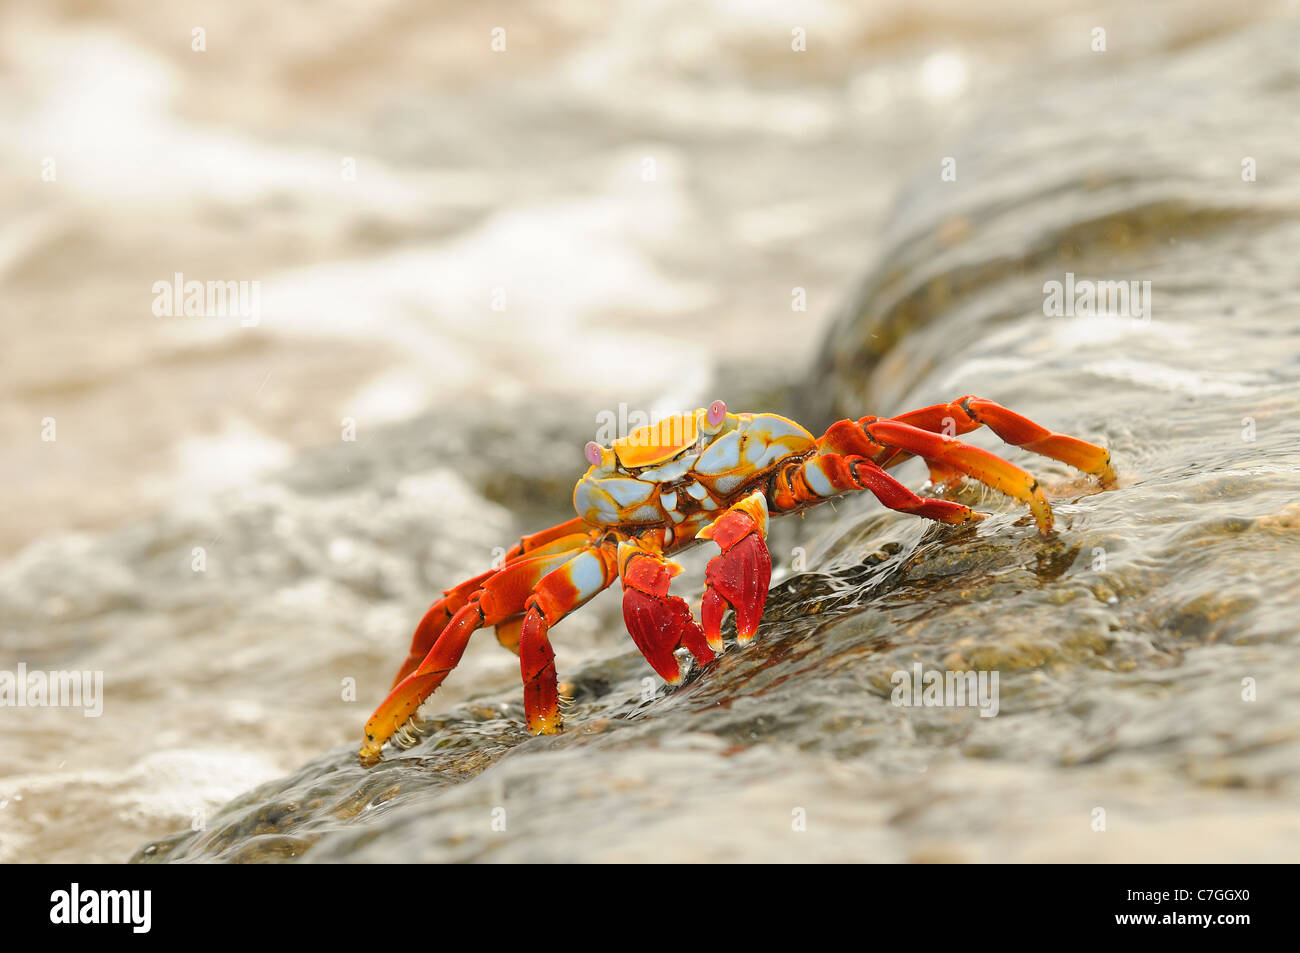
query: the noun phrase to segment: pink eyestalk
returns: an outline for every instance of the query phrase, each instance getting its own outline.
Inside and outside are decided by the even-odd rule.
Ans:
[[[602,463],[602,446],[594,441],[590,441],[586,445],[584,450],[586,458],[591,465],[598,466]]]
[[[707,413],[707,420],[712,427],[717,427],[721,425],[726,415],[726,404],[721,400],[715,400],[710,406]]]

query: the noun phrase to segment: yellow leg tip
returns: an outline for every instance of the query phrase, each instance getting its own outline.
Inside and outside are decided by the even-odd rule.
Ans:
[[[553,735],[561,732],[563,727],[563,718],[557,713],[550,716],[540,716],[528,719],[527,726],[530,733],[534,735]]]

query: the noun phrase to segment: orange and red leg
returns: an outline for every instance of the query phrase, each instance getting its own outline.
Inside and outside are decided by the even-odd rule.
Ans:
[[[396,686],[418,667],[455,615],[488,580],[523,559],[574,550],[586,544],[590,528],[581,518],[574,519],[526,537],[506,554],[501,566],[487,571],[449,590],[429,608],[414,632],[410,649],[392,684]],[[522,614],[497,622],[497,638],[502,645],[517,653]]]
[[[824,451],[868,457],[883,470],[914,456],[923,457],[930,469],[931,479],[940,484],[968,476],[1028,504],[1043,535],[1051,533],[1053,523],[1052,510],[1033,475],[987,451],[954,438],[986,424],[1005,442],[1060,461],[1096,476],[1105,486],[1115,482],[1108,451],[1079,439],[1051,431],[991,401],[969,396],[949,403],[936,405],[892,418],[863,417],[857,421],[843,420],[832,425],[819,443]]]
[[[948,501],[920,497],[888,474],[869,457],[858,453],[845,454],[824,448],[818,455],[786,466],[777,474],[771,493],[773,506],[780,512],[796,510],[856,491],[869,490],[884,505],[892,509],[946,523],[965,523],[980,519],[981,515],[964,505]],[[844,424],[854,425],[842,420],[832,431]],[[842,439],[838,445],[846,445],[849,441]]]
[[[472,583],[478,584],[437,634],[429,638],[432,644],[420,662],[400,679],[367,722],[360,760],[367,765],[377,760],[384,743],[402,728],[460,661],[470,636],[478,629],[523,615],[520,631],[521,671],[525,680],[525,702],[530,726],[545,731],[548,725],[559,725],[554,669],[550,668],[550,690],[546,691],[545,666],[539,660],[550,652],[545,629],[614,581],[616,574],[612,553],[583,537],[585,547],[541,553],[542,547],[451,591],[459,598]],[[534,682],[533,697],[530,703],[529,686]]]
[[[936,405],[900,415],[890,419],[924,430],[955,437],[985,426],[989,427],[1003,442],[1064,463],[1097,477],[1103,486],[1110,486],[1116,481],[1108,450],[1075,437],[1051,431],[1029,419],[995,402],[971,394],[946,404]],[[889,466],[893,462],[877,460],[883,466]]]
[[[611,545],[593,545],[550,573],[539,582],[528,599],[520,630],[519,653],[527,729],[534,734],[552,734],[562,728],[554,653],[548,638],[549,629],[611,584],[618,577],[616,553]]]

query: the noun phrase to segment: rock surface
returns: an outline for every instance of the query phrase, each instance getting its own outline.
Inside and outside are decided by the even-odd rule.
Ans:
[[[1102,494],[1064,466],[1009,449],[1007,455],[1038,474],[1057,512],[1058,535],[1040,540],[1024,513],[1000,497],[967,485],[955,497],[994,514],[969,530],[924,524],[858,499],[776,527],[771,546],[781,570],[756,641],[665,692],[619,629],[617,601],[605,597],[563,625],[588,651],[559,664],[573,696],[566,734],[532,739],[523,732],[520,691],[503,677],[497,686],[430,718],[413,745],[364,771],[350,742],[236,798],[202,826],[143,846],[136,860],[323,861],[877,860],[1285,861],[1300,849],[1300,696],[1294,586],[1300,567],[1300,307],[1293,265],[1300,253],[1300,146],[1288,121],[1300,108],[1294,24],[1269,27],[1168,55],[1157,87],[1146,64],[1024,92],[955,147],[958,181],[919,180],[899,204],[879,263],[829,337],[810,389],[787,405],[812,426],[843,416],[893,413],[974,392],[997,400],[1055,428],[1111,447],[1120,486]],[[366,470],[341,452],[290,471],[282,495],[252,506],[248,520],[276,520],[306,501],[322,541],[347,526],[351,543],[299,599],[330,602],[364,634],[369,613],[410,600],[455,563],[463,509],[449,476],[411,487],[389,478],[408,462]],[[894,673],[927,670],[998,672],[997,716],[971,708],[891,705]],[[1148,310],[1076,316],[1046,314],[1044,284],[1076,279],[1151,282]],[[259,574],[320,556],[288,542],[257,557]],[[416,426],[380,439],[387,452],[431,458]],[[536,468],[538,500],[564,495],[566,460]],[[313,498],[312,483],[355,464],[349,490],[326,478],[332,505]],[[418,559],[422,536],[440,540],[436,574]],[[474,518],[508,520],[503,509],[474,503]],[[287,685],[287,703],[310,704],[305,687]],[[1255,158],[1259,178],[1243,182],[1242,157]],[[441,501],[434,511],[402,503],[413,496]],[[205,638],[216,620],[197,618],[192,637]],[[274,713],[261,713],[257,730],[274,730]],[[924,471],[900,470],[916,486]]]

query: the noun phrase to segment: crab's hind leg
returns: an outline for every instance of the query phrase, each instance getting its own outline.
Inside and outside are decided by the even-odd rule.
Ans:
[[[888,449],[895,448],[922,457],[933,466],[937,462],[945,471],[961,473],[1027,504],[1033,514],[1041,534],[1045,537],[1051,533],[1053,525],[1052,511],[1035,477],[1020,468],[985,450],[946,436],[893,420],[880,419],[866,424],[863,428],[870,439]]]
[[[677,685],[682,678],[674,650],[684,646],[702,664],[712,661],[715,655],[699,625],[695,621],[685,600],[668,592],[671,579],[682,571],[682,566],[664,557],[661,542],[648,535],[631,541],[620,543],[618,549],[618,568],[623,588],[623,609],[625,625],[634,642],[655,671],[669,684]]]
[[[498,573],[523,559],[577,549],[587,542],[589,527],[580,517],[525,537],[506,554],[501,566],[487,571],[449,590],[429,608],[414,632],[410,649],[392,684],[394,688],[419,666],[453,617],[486,582]],[[498,642],[517,654],[518,626],[522,620],[522,616],[505,620],[497,625]]]
[[[1053,523],[1052,511],[1035,478],[1025,471],[989,452],[947,436],[892,419],[866,417],[858,421],[842,420],[831,426],[819,443],[826,450],[867,456],[881,468],[893,465],[910,455],[920,456],[930,465],[932,474],[939,472],[968,476],[1028,504],[1043,536],[1050,534]]]
[[[781,512],[797,509],[852,492],[868,490],[886,507],[913,515],[951,524],[969,523],[983,517],[962,503],[920,497],[888,474],[865,454],[871,452],[871,445],[863,433],[851,421],[842,421],[832,427],[822,439],[819,454],[799,463],[792,464],[778,473],[773,490],[773,504]],[[837,452],[833,447],[856,451],[851,453]]]
[[[525,558],[470,581],[481,583],[440,630],[424,658],[403,676],[368,720],[365,730],[366,739],[361,748],[361,760],[365,765],[377,761],[383,744],[411,718],[424,700],[433,693],[459,661],[472,633],[481,627],[502,621],[521,612],[534,586],[549,573],[574,557],[575,549]]]
[[[391,687],[394,688],[415,670],[428,654],[441,634],[455,616],[484,584],[488,580],[498,573],[498,568],[485,572],[449,590],[427,610],[415,630],[407,657],[398,670]]]
[[[1072,436],[1055,432],[995,402],[971,394],[946,404],[940,404],[899,415],[889,419],[925,430],[952,436],[959,436],[983,426],[989,427],[1003,442],[1064,463],[1096,477],[1103,486],[1111,486],[1116,480],[1107,449]],[[937,469],[932,464],[932,475],[938,483],[955,475],[947,472],[941,464]],[[877,458],[881,466],[891,466],[896,460]],[[859,424],[864,425],[876,418],[864,418]]]
[[[518,651],[524,690],[525,713],[528,730],[534,734],[551,734],[559,731],[563,723],[559,709],[558,683],[553,651],[548,638],[549,630],[565,616],[606,588],[617,578],[617,561],[613,545],[596,544],[574,556],[539,581],[528,598],[519,631]]]

